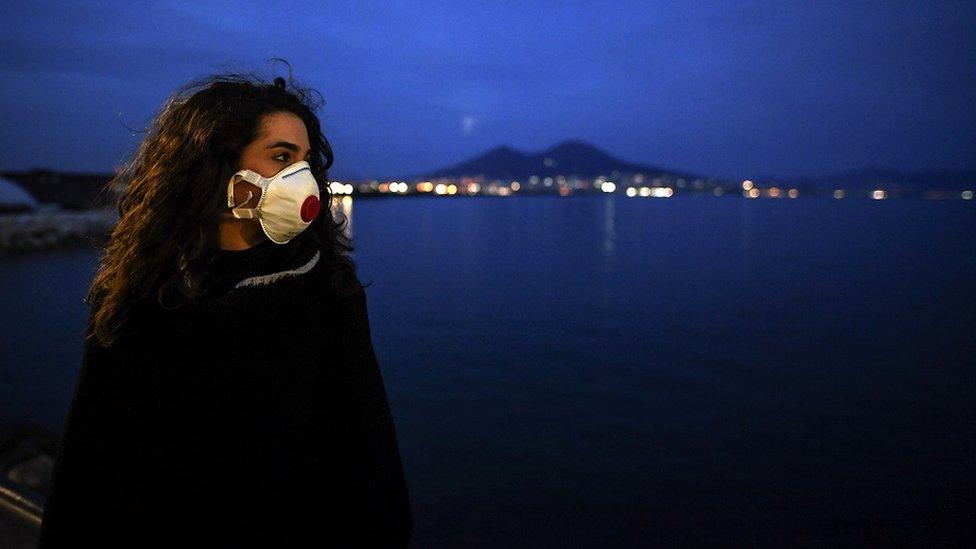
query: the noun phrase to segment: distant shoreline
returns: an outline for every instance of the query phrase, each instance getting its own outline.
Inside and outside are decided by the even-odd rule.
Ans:
[[[85,210],[66,210],[56,209],[6,214],[0,215],[0,258],[36,251],[55,249],[79,245],[94,245],[106,241],[118,219],[118,211],[114,207]]]
[[[60,249],[75,246],[99,246],[106,243],[119,217],[116,205],[83,210],[50,208],[14,213],[0,213],[0,258],[47,250]],[[749,189],[754,195],[736,189],[723,193],[692,191],[675,192],[671,187],[656,188],[652,187],[630,187],[626,193],[620,191],[609,193],[594,190],[570,193],[577,196],[603,196],[613,194],[623,194],[632,199],[656,198],[652,191],[667,190],[667,194],[659,195],[668,198],[681,196],[734,198],[738,197],[786,200],[797,197],[785,189]],[[840,190],[833,193],[833,198],[844,198],[848,200],[865,200],[895,198],[907,198],[945,200],[961,199],[968,200],[974,198],[972,190],[960,193],[940,191],[928,191],[921,193],[902,193],[886,191],[874,191],[874,196],[867,191],[846,193]],[[470,195],[440,196],[434,193],[364,193],[356,197],[364,199],[424,197],[453,198],[500,198],[496,196],[484,194]],[[531,189],[517,194],[528,197],[556,197],[560,195]],[[824,193],[811,195],[815,198],[826,198],[832,195]],[[799,197],[810,197],[810,193],[798,193]]]

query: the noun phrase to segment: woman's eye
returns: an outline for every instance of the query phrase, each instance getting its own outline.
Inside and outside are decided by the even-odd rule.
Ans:
[[[286,162],[290,161],[290,153],[282,153],[275,156],[272,159]],[[305,159],[306,162],[311,162],[312,158],[309,154]]]

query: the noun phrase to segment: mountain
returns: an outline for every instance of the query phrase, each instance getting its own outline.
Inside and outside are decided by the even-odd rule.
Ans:
[[[107,184],[114,178],[114,173],[79,173],[57,172],[44,168],[35,168],[27,172],[11,171],[0,172],[0,176],[16,183],[41,203],[55,203],[66,209],[85,209],[113,204],[117,197],[115,190],[107,188]]]
[[[543,177],[560,175],[590,177],[601,175],[609,177],[615,171],[623,173],[639,173],[652,177],[663,174],[690,179],[698,178],[698,175],[680,172],[660,167],[627,162],[614,157],[588,143],[578,140],[565,140],[546,150],[533,153],[523,152],[506,145],[495,147],[480,155],[460,163],[419,176],[425,178],[473,176],[481,175],[491,179],[525,179],[532,175]]]

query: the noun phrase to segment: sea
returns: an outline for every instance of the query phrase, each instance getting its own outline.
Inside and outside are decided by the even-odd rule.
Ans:
[[[372,336],[392,409],[414,513],[416,547],[641,547],[661,545],[863,545],[971,541],[976,512],[976,200],[745,199],[739,196],[650,198],[603,195],[570,196],[356,198],[343,202],[361,280],[365,281]],[[82,300],[98,263],[97,249],[77,248],[0,259],[0,422],[38,424],[59,433],[79,368],[87,309]]]

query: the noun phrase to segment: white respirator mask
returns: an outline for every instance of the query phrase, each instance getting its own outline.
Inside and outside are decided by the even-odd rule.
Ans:
[[[270,240],[278,244],[285,244],[308,227],[317,216],[320,209],[320,197],[318,184],[307,161],[299,161],[285,168],[270,178],[266,178],[250,170],[240,170],[231,177],[227,189],[227,204],[234,218],[243,219],[257,218],[263,231]],[[254,208],[237,208],[234,202],[234,187],[239,177],[261,188],[260,200]],[[246,204],[252,197],[252,193],[248,190],[248,197],[241,204]]]

